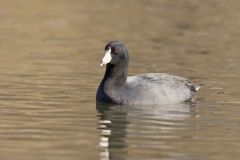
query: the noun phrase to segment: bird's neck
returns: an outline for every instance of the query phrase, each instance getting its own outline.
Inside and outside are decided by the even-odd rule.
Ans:
[[[111,85],[111,87],[119,87],[124,86],[122,85],[126,82],[128,71],[128,62],[124,63],[122,63],[117,65],[109,64],[107,64],[105,74],[103,80],[103,82],[108,83],[106,84]]]

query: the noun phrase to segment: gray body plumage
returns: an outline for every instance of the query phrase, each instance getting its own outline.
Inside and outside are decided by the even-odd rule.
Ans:
[[[194,96],[197,92],[197,89],[191,82],[184,78],[163,73],[153,73],[151,74],[146,74],[128,77],[125,83],[121,86],[112,85],[111,88],[109,84],[108,84],[103,88],[106,94],[113,99],[115,103],[124,104],[170,104],[182,102],[192,100]]]

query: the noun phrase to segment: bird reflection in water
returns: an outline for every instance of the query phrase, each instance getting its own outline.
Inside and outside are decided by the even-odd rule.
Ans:
[[[126,142],[126,134],[127,136],[126,130],[128,122],[127,119],[127,113],[126,109],[124,112],[123,108],[125,107],[119,105],[101,104],[98,103],[96,106],[97,109],[99,114],[99,128],[101,136],[99,144],[100,145],[101,153],[101,160],[106,160],[113,159],[120,160],[124,159],[126,152],[127,145]]]
[[[129,134],[136,134],[130,136],[134,137],[143,132],[147,131],[150,133],[152,132],[161,136],[161,133],[174,132],[174,124],[170,124],[171,130],[165,126],[169,124],[174,122],[179,123],[178,121],[187,120],[187,119],[196,117],[196,104],[192,103],[184,103],[172,105],[156,106],[136,106],[118,105],[97,103],[96,108],[98,112],[99,121],[100,141],[99,143],[101,160],[121,160],[128,159],[128,152],[130,147],[138,145],[139,144],[131,144],[127,138],[129,138]],[[158,141],[163,145],[162,139]],[[151,124],[147,125],[146,126],[146,122]],[[144,140],[140,143],[144,144]],[[166,147],[172,147],[167,145],[166,145]],[[186,121],[185,123],[190,121]],[[138,127],[131,127],[136,126]],[[138,140],[141,141],[141,139]],[[147,150],[147,148],[144,149]]]

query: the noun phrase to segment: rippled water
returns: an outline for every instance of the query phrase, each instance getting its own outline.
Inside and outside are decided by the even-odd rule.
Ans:
[[[240,62],[240,35],[239,28],[240,2],[236,1],[217,0],[207,1],[194,0],[172,1],[165,0],[97,1],[51,0],[33,1],[29,0],[21,1],[11,1],[1,0],[0,13],[0,109],[0,158],[6,160],[18,159],[29,160],[57,159],[112,160],[124,159],[135,160],[155,159],[174,160],[239,159],[240,153],[240,99]],[[201,87],[196,104],[183,104],[160,106],[117,106],[96,104],[95,97],[96,89],[103,75],[104,69],[98,66],[102,57],[104,45],[109,41],[114,39],[122,40],[127,44],[130,54],[130,68],[128,72],[132,75],[141,73],[158,72],[165,72],[188,77]]]

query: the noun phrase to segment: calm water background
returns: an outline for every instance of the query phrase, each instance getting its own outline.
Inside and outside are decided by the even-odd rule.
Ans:
[[[157,159],[172,160],[217,160],[224,159],[238,160],[240,155],[240,61],[240,1],[234,0],[183,0],[179,1],[159,0],[123,0],[119,1],[105,0],[101,1],[93,0],[66,0],[16,1],[1,0],[0,11],[0,134],[0,160],[80,160],[105,160],[109,159],[120,160],[153,160]],[[130,54],[130,64],[129,75],[152,72],[165,72],[187,77],[202,87],[197,97],[197,104],[182,104],[166,106],[110,106],[96,105],[95,96],[96,89],[104,73],[104,68],[100,68],[99,64],[103,54],[104,46],[109,40],[123,40],[128,46]]]

